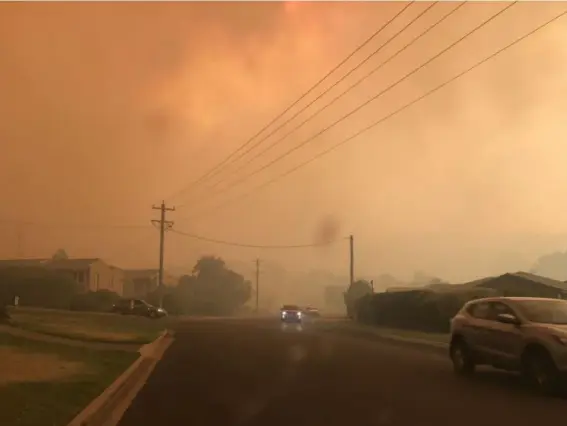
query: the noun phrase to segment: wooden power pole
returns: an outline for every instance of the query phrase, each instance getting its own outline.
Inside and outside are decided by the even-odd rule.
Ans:
[[[260,260],[256,259],[256,276],[255,297],[255,309],[257,315],[259,312],[259,286],[260,266]]]
[[[354,281],[354,239],[353,235],[350,235],[349,238],[350,268],[350,285],[352,285]]]
[[[159,260],[158,286],[160,297],[160,308],[163,304],[163,288],[164,266],[164,247],[165,231],[173,226],[174,222],[166,220],[166,211],[175,211],[175,207],[167,208],[163,200],[160,206],[152,206],[152,209],[156,210],[160,210],[160,220],[152,220],[152,223],[159,225],[160,237]]]

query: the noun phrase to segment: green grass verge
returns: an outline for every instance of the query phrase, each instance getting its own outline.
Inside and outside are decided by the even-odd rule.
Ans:
[[[10,311],[12,325],[23,329],[48,335],[73,339],[91,342],[131,344],[144,344],[152,341],[171,323],[171,319],[165,318],[152,320],[144,317],[128,316],[104,313],[90,313],[29,308],[17,308]]]
[[[5,385],[0,379],[0,424],[8,426],[64,426],[108,386],[135,361],[139,354],[122,351],[98,351],[79,347],[28,340],[0,332],[0,349],[13,349],[22,354],[28,353],[55,356],[63,362],[81,363],[84,367],[81,372],[63,379],[46,381],[35,381],[31,378],[24,382],[9,382]],[[26,365],[16,366],[18,357],[9,358],[14,368],[25,368]],[[2,354],[0,350],[0,362],[3,362]]]
[[[373,326],[362,324],[348,320],[337,320],[337,321],[321,323],[319,326],[322,330],[329,331],[335,331],[348,334],[367,335],[376,335],[386,337],[395,337],[405,339],[430,341],[438,343],[449,343],[449,335],[444,333],[431,333],[419,331]]]

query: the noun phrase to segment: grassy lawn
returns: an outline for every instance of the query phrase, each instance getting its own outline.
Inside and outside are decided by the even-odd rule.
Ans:
[[[400,329],[372,326],[366,325],[347,320],[337,320],[337,321],[322,323],[320,327],[328,331],[332,331],[343,332],[362,335],[363,334],[373,334],[388,337],[396,337],[410,339],[416,339],[441,343],[449,343],[449,335],[444,333],[431,333],[404,329]]]
[[[29,340],[7,334],[0,333],[0,425],[13,426],[64,426],[119,376],[138,357],[137,353],[114,351],[98,351],[90,349]]]
[[[20,328],[49,335],[93,342],[143,344],[151,342],[173,321],[167,318],[153,320],[141,317],[102,313],[91,313],[28,308],[18,307],[20,308],[10,310],[11,324]]]

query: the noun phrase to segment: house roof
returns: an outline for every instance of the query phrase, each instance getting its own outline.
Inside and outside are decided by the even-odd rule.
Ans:
[[[6,268],[15,267],[19,268],[34,267],[43,267],[53,269],[80,270],[88,268],[91,264],[101,259],[96,258],[86,259],[69,259],[53,260],[49,258],[41,258],[39,259],[16,259],[0,260],[0,268]]]
[[[91,264],[95,262],[101,260],[97,258],[91,258],[89,259],[74,259],[48,260],[45,264],[46,267],[56,269],[79,270],[88,268]]]
[[[508,273],[497,276],[486,277],[469,282],[455,285],[453,290],[477,287],[485,287],[489,286],[490,282],[505,276],[510,276],[525,280],[528,280],[535,283],[563,290],[567,290],[567,282],[563,282],[556,280],[531,273],[521,271],[513,273]]]
[[[36,267],[41,266],[46,259],[2,259],[0,262],[0,268],[17,267]]]
[[[549,278],[530,273],[520,271],[513,273],[506,273],[502,275],[495,277],[491,277],[479,280],[464,284],[466,286],[472,286],[489,287],[491,281],[495,281],[501,278],[506,276],[518,278],[523,280],[527,280],[535,283],[549,287],[555,288],[559,290],[566,291],[567,289],[567,284],[563,282]]]
[[[500,277],[491,276],[487,277],[468,282],[460,284],[456,284],[459,286],[466,287],[475,287],[483,284]]]
[[[510,275],[525,279],[541,284],[552,287],[559,288],[557,289],[567,290],[567,283],[557,280],[545,277],[530,273],[520,271],[515,273],[510,274]]]

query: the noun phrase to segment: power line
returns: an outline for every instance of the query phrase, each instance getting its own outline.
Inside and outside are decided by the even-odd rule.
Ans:
[[[77,224],[60,222],[42,222],[34,221],[18,220],[0,219],[0,223],[5,224],[12,224],[18,226],[37,226],[44,227],[67,228],[101,228],[124,229],[146,229],[150,227],[147,225],[139,225],[117,224],[89,224],[85,223],[81,224]]]
[[[522,36],[507,45],[481,60],[465,70],[446,81],[442,83],[394,111],[348,137],[342,140],[316,155],[281,174],[255,187],[250,191],[217,204],[214,208],[206,210],[203,214],[211,214],[221,208],[239,201],[272,184],[281,179],[282,179],[333,151],[356,138],[362,134],[404,111],[424,99],[459,79],[480,66],[489,61],[510,48],[526,39],[561,18],[567,15],[567,11],[564,11]],[[197,217],[202,215],[195,215],[193,219]]]
[[[236,175],[243,170],[252,162],[266,153],[283,141],[289,136],[343,97],[345,95],[370,77],[408,48],[440,24],[459,9],[466,4],[466,1],[460,3],[454,8],[428,27],[400,49],[354,83],[326,104],[304,120],[288,132],[261,151],[251,157],[239,167],[230,172],[228,176]],[[435,2],[425,9],[407,24],[389,40],[352,70],[353,71],[363,64],[375,54],[383,47],[411,25],[415,22],[438,2]],[[264,138],[248,149],[245,153],[249,152],[267,138]],[[223,178],[208,188],[209,190],[216,187],[223,182]],[[299,114],[295,114],[289,121],[284,122],[285,125]],[[317,100],[329,91],[327,91],[314,100]],[[306,108],[299,111],[303,112]]]
[[[295,101],[287,107],[259,131],[221,161],[214,166],[205,173],[185,187],[175,193],[167,198],[170,200],[193,188],[196,185],[209,178],[214,173],[232,159],[233,157],[250,144],[260,135],[288,112],[306,97],[324,81],[381,33],[387,26],[412,4],[417,0],[413,0],[402,8],[391,18],[362,43],[358,46],[348,55],[329,71]]]
[[[425,14],[439,2],[435,1],[426,7],[376,49],[316,97],[260,139],[239,154],[230,161],[226,163],[224,167],[217,170],[209,176],[207,180],[216,176],[241,159],[271,137],[322,98],[352,74],[380,52],[385,47]],[[323,108],[319,110],[283,136],[270,145],[267,150],[262,151],[259,155],[255,155],[239,168],[231,172],[230,175],[237,173],[255,159],[282,141],[344,95],[369,76],[368,75],[346,90],[339,97],[335,98]],[[387,24],[391,23],[405,11],[410,6],[415,2],[411,2],[394,16]],[[222,180],[212,185],[212,188],[216,187]],[[382,63],[379,68],[386,64]]]
[[[207,242],[225,245],[245,248],[268,249],[293,249],[306,248],[326,246],[330,245],[342,239],[340,239],[322,243],[308,244],[284,245],[268,245],[250,244],[234,242],[223,240],[210,238],[177,230],[171,228],[170,232],[171,232],[188,237],[199,240]]]
[[[516,1],[509,4],[451,44],[445,48],[404,76],[349,112],[318,132],[269,162],[236,180],[220,190],[208,194],[209,197],[221,194],[227,191],[268,168],[280,161],[334,127],[341,122],[350,117],[413,75],[425,67],[451,49],[495,19],[517,3]]]

